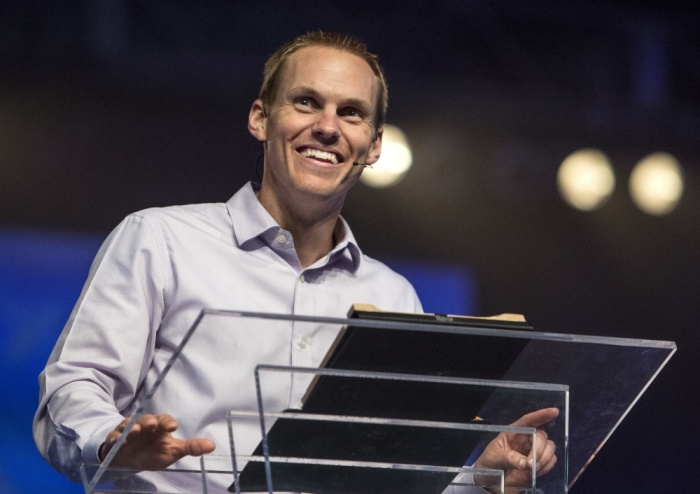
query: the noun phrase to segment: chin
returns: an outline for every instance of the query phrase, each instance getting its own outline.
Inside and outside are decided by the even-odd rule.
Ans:
[[[348,191],[359,179],[360,173],[355,172],[352,168],[338,166],[338,167],[320,169],[306,166],[296,166],[290,168],[286,176],[281,177],[291,188],[313,200],[319,200],[337,198],[344,198]]]
[[[303,181],[302,183],[297,184],[297,189],[309,195],[317,196],[319,198],[329,198],[333,196],[344,195],[351,186],[344,182],[333,181],[316,178]]]

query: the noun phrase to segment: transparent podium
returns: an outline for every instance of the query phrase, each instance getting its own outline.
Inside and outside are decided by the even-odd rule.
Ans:
[[[450,325],[451,317],[439,317],[434,321],[343,319],[226,311],[204,310],[190,328],[183,328],[181,345],[155,358],[129,425],[102,463],[80,467],[85,492],[157,493],[296,492],[327,494],[366,494],[512,493],[521,492],[566,493],[676,350],[673,342],[567,335],[474,324]],[[212,439],[217,450],[201,457],[186,457],[161,471],[138,471],[111,466],[135,420],[144,413],[169,413],[179,421],[176,437]],[[513,449],[526,455],[524,469],[505,469],[477,459],[499,448]],[[556,447],[556,463],[545,449],[548,440]],[[218,368],[216,375],[203,375],[201,368]],[[542,410],[549,419],[541,424]]]

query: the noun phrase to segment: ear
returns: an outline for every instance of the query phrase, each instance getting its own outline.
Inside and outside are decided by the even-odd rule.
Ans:
[[[367,159],[365,163],[368,165],[372,165],[377,162],[379,158],[381,153],[381,149],[383,132],[383,127],[378,127],[376,135],[370,146]]]
[[[250,133],[258,140],[264,142],[266,141],[266,127],[267,117],[263,107],[263,103],[260,99],[256,99],[253,103],[249,113],[248,128]]]

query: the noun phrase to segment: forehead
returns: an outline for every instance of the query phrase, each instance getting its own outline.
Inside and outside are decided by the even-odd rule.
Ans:
[[[367,62],[360,57],[349,52],[329,47],[313,46],[300,49],[289,57],[285,64],[279,89],[279,95],[284,96],[288,92],[300,87],[312,88],[325,97],[341,99],[363,99],[374,108],[378,87],[378,83],[375,76]]]

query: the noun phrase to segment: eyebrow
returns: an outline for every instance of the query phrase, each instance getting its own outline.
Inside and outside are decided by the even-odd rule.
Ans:
[[[363,99],[357,98],[349,98],[342,100],[342,106],[354,106],[368,113],[371,111],[372,106],[369,101]],[[322,100],[323,96],[315,89],[307,86],[297,86],[299,87],[294,87],[289,90],[289,93],[294,95],[303,94],[307,94]]]

